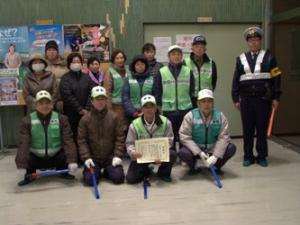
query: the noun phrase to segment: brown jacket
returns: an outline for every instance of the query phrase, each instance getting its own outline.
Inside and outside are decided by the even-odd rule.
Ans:
[[[45,90],[49,92],[51,94],[54,106],[56,104],[58,87],[57,82],[54,75],[50,72],[49,71],[45,71],[43,75],[38,79],[34,73],[30,72],[26,75],[24,82],[23,91],[23,96],[25,100],[26,104],[28,108],[28,113],[34,111],[35,107],[35,97],[37,93],[41,90]]]
[[[17,153],[15,160],[17,168],[22,168],[26,169],[28,166],[28,162],[30,155],[31,133],[31,121],[30,114],[22,119],[20,131],[20,141]],[[70,127],[67,117],[63,115],[59,115],[59,121],[61,129],[62,145],[62,149],[65,153],[67,163],[77,162],[77,157],[76,148],[75,144],[73,140],[73,134]],[[38,117],[43,121],[42,124],[47,124],[44,126],[48,126],[51,117],[51,113],[46,118],[42,119],[38,113]]]
[[[110,73],[109,69],[109,67],[105,73],[104,77],[103,86],[106,90],[108,97],[108,108],[111,109],[112,107],[112,92],[114,91],[113,78],[112,74]],[[123,79],[126,79],[126,72],[125,67],[123,68],[119,68],[112,64],[111,67],[113,67],[120,75]]]
[[[46,69],[46,71],[49,71],[53,73],[56,78],[57,82],[59,83],[61,79],[62,76],[69,71],[66,64],[65,60],[63,58],[59,57],[55,62],[50,62],[50,61],[46,59],[48,65]]]
[[[84,161],[89,158],[96,160],[112,159],[114,156],[121,157],[123,156],[125,150],[124,146],[125,136],[124,131],[120,125],[120,122],[115,113],[111,111],[106,108],[100,112],[92,107],[92,111],[82,117],[79,123],[78,134],[78,141],[80,157]]]

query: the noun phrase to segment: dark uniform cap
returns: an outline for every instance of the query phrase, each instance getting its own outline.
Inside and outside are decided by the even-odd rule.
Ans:
[[[251,27],[247,28],[244,32],[244,37],[247,41],[249,39],[247,38],[257,37],[262,38],[264,34],[263,30],[261,28],[257,27]]]
[[[49,49],[51,48],[57,50],[55,51],[59,51],[58,45],[56,41],[55,40],[51,40],[47,42],[45,46],[45,52]]]
[[[198,35],[194,37],[193,40],[192,45],[194,45],[200,43],[204,44],[205,46],[207,44],[205,36],[201,35]]]

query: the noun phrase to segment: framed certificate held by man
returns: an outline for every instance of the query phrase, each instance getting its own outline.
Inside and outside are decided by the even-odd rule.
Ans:
[[[137,163],[151,163],[156,161],[165,162],[169,162],[169,141],[167,137],[165,138],[158,138],[144,139],[136,140],[135,143],[136,151],[142,154],[142,157],[138,158],[137,159]]]

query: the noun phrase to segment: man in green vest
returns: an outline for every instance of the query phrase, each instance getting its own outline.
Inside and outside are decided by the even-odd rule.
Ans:
[[[20,186],[26,185],[32,181],[30,175],[36,172],[37,169],[46,169],[53,168],[60,170],[68,168],[70,172],[74,172],[78,168],[77,161],[76,147],[73,140],[73,136],[67,117],[59,114],[53,110],[53,104],[51,96],[48,91],[42,90],[37,93],[35,101],[36,106],[36,110],[22,120],[20,132],[20,143],[15,160],[18,170],[18,174],[24,179],[17,184]],[[63,178],[70,179],[74,179],[74,176],[67,173],[62,175]]]
[[[168,65],[161,68],[158,75],[155,77],[154,86],[157,103],[160,107],[164,115],[171,121],[174,134],[173,150],[175,147],[175,142],[180,140],[179,139],[178,131],[182,122],[184,115],[190,110],[197,106],[192,104],[197,100],[193,100],[194,96],[194,92],[195,86],[193,72],[186,66],[182,64],[182,60],[183,54],[181,47],[177,45],[174,45],[169,47],[168,51],[169,63]]]
[[[228,128],[228,121],[224,114],[214,107],[214,101],[213,92],[208,89],[204,89],[198,92],[198,108],[192,110],[185,116],[179,131],[181,144],[183,145],[178,154],[179,158],[189,166],[191,175],[199,172],[199,168],[195,168],[198,157],[201,159],[205,166],[209,167],[214,166],[217,170],[218,173],[222,173],[221,168],[236,152],[236,146],[230,142],[230,138]]]
[[[151,95],[146,95],[141,98],[142,112],[142,116],[134,120],[131,124],[127,135],[126,144],[127,151],[132,160],[128,169],[126,177],[127,182],[131,184],[141,182],[144,178],[148,178],[150,174],[149,163],[143,163],[141,164],[137,163],[137,158],[142,157],[142,154],[136,151],[135,141],[141,139],[148,139],[160,137],[167,137],[169,141],[170,151],[169,156],[171,161],[167,162],[161,162],[157,159],[155,163],[159,165],[157,176],[164,181],[168,182],[172,181],[171,177],[171,173],[172,167],[177,157],[176,152],[171,148],[173,141],[174,136],[173,134],[172,127],[170,121],[166,117],[159,115],[158,107],[157,107],[155,98]]]
[[[206,89],[215,90],[217,79],[217,70],[215,62],[210,58],[208,56],[206,53],[207,47],[206,49],[207,42],[205,36],[201,35],[198,35],[193,38],[192,47],[192,51],[189,57],[184,59],[184,64],[190,68],[193,72],[195,80],[195,91],[194,96],[196,97],[199,91],[203,89]]]

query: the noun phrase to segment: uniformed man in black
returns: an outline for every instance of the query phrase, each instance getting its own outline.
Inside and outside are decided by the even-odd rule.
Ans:
[[[251,27],[245,30],[244,35],[248,45],[249,50],[247,53],[243,53],[237,58],[236,63],[232,86],[232,98],[235,106],[241,113],[243,129],[244,151],[244,157],[243,166],[247,167],[256,162],[263,167],[267,167],[268,163],[267,158],[268,154],[267,137],[267,129],[272,106],[275,110],[278,108],[279,100],[281,93],[280,82],[281,84],[281,72],[277,66],[275,57],[271,55],[270,51],[261,49],[263,34],[263,30],[258,27]],[[253,153],[253,147],[255,130],[257,139],[256,144],[257,156],[255,157]]]

